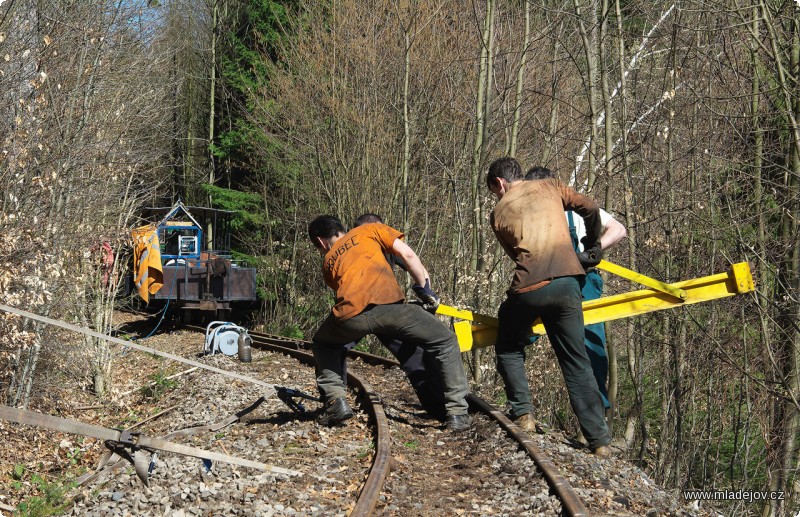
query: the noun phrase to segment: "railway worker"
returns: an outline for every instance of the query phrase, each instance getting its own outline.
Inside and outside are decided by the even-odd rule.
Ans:
[[[430,415],[440,420],[444,420],[446,416],[444,394],[444,390],[441,379],[438,375],[429,373],[436,371],[435,361],[430,354],[426,354],[422,347],[410,342],[406,342],[383,335],[377,335],[378,340],[382,343],[399,362],[418,398],[423,409]],[[355,221],[353,227],[358,227],[365,224],[384,223],[379,215],[372,213],[367,213],[358,217]],[[409,272],[401,257],[388,252],[385,257],[390,266],[396,266],[404,271]],[[354,347],[355,343],[348,344],[348,349]],[[426,270],[425,277],[429,278]]]
[[[308,227],[309,238],[323,256],[322,272],[325,282],[335,293],[336,304],[312,338],[312,349],[316,362],[317,383],[326,405],[318,420],[322,425],[333,425],[351,418],[354,413],[346,402],[343,375],[343,358],[348,343],[358,340],[369,334],[376,334],[418,345],[433,356],[444,387],[447,428],[456,431],[467,430],[471,425],[466,398],[468,386],[455,334],[434,316],[418,305],[405,303],[405,296],[383,254],[391,253],[402,258],[416,284],[411,288],[423,302],[432,306],[438,305],[439,297],[432,290],[424,267],[414,251],[402,241],[403,233],[383,224],[366,224],[346,232],[341,222],[333,216],[323,215],[313,220]]]
[[[606,348],[605,323],[596,323],[584,326],[584,343],[603,401],[606,410],[610,409],[611,405],[608,396],[607,386],[608,374],[608,359]],[[600,217],[602,228],[600,239],[600,245],[603,253],[627,236],[626,228],[610,214],[601,208]],[[583,301],[599,299],[603,292],[603,280],[598,270],[589,263],[586,267],[586,275],[579,279]],[[586,250],[580,240],[586,235],[586,229],[582,219],[569,210],[565,212],[572,246],[579,258],[585,256],[580,253]],[[532,167],[525,175],[526,180],[554,178],[554,174],[550,169],[543,167]]]
[[[533,407],[525,367],[525,341],[537,316],[541,318],[564,377],[572,408],[591,450],[600,457],[611,456],[611,438],[604,416],[604,407],[583,342],[583,319],[579,280],[586,273],[571,246],[564,210],[573,210],[583,217],[587,234],[584,238],[585,254],[601,257],[599,240],[602,228],[598,204],[555,179],[525,181],[519,164],[514,158],[506,157],[493,161],[488,170],[487,187],[499,200],[490,215],[490,224],[500,244],[515,263],[514,276],[505,300],[498,310],[498,329],[496,345],[497,368],[504,381],[506,395],[511,407],[511,415],[524,430],[535,430],[536,423],[532,416]]]

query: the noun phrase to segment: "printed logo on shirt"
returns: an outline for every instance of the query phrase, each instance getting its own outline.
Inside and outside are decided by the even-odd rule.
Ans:
[[[356,240],[356,236],[353,236],[343,242],[341,241],[337,242],[337,247],[334,254],[327,260],[325,266],[328,271],[331,271],[338,258],[342,256],[346,251],[351,249],[359,244]]]

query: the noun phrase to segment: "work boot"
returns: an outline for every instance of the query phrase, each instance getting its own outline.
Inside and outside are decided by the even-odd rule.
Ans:
[[[596,448],[592,451],[595,456],[602,459],[609,459],[615,456],[615,452],[609,445],[603,445],[605,446],[600,446]]]
[[[445,422],[448,429],[455,432],[465,431],[471,427],[472,421],[471,417],[467,413],[462,415],[448,415]]]
[[[323,413],[317,417],[317,422],[322,425],[328,426],[332,426],[349,419],[353,417],[354,413],[344,398],[340,397],[328,401],[325,406]]]
[[[625,458],[627,454],[627,446],[623,440],[617,439],[606,445],[598,447],[592,450],[592,453],[597,456],[604,459],[611,458]]]
[[[538,434],[547,434],[548,430],[547,426],[546,426],[541,423],[536,421],[530,413],[525,413],[527,414],[522,415],[513,422],[524,431],[527,432],[534,432]]]

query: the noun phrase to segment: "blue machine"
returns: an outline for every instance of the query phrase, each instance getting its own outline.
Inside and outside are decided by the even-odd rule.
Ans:
[[[162,216],[156,225],[159,239],[163,273],[163,287],[150,298],[170,303],[183,310],[187,317],[191,311],[202,311],[211,315],[230,310],[235,302],[256,302],[256,270],[232,259],[230,248],[230,221],[235,212],[231,211],[198,207],[187,207],[179,200],[174,206],[146,209],[154,217]]]

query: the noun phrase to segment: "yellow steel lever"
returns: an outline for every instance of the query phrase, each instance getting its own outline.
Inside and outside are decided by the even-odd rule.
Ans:
[[[733,264],[729,272],[683,281],[671,285],[663,284],[679,294],[668,293],[663,289],[652,288],[589,300],[583,303],[584,323],[588,325],[691,304],[752,292],[755,287],[750,268],[747,262]],[[495,344],[498,322],[497,318],[441,304],[437,309],[437,314],[464,320],[453,323],[462,352]],[[532,334],[546,334],[541,321],[537,319],[530,330]]]
[[[642,274],[602,259],[596,267],[619,276],[673,296],[681,300],[686,300],[687,294],[685,290],[665,283]]]

